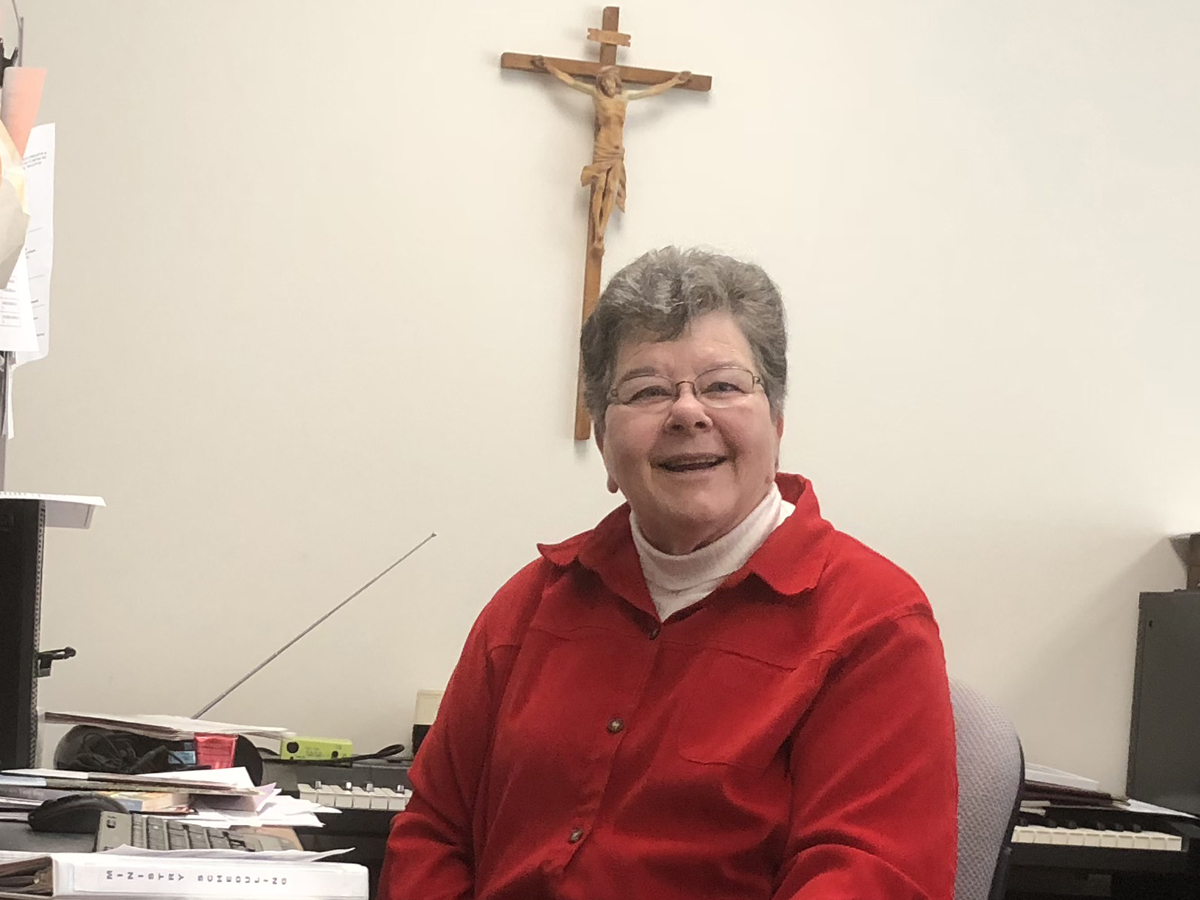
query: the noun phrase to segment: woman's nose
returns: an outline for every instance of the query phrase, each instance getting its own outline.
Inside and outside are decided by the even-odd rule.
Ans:
[[[711,422],[707,409],[700,401],[695,392],[694,386],[689,382],[681,382],[678,386],[678,394],[669,409],[668,423],[674,427],[707,427]]]

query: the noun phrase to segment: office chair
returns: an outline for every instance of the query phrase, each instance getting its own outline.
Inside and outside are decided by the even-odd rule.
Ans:
[[[951,678],[950,683],[957,747],[958,799],[958,843],[955,900],[1001,900],[1004,896],[1012,834],[1024,779],[1024,758],[1019,738],[1011,721],[997,706],[965,684]]]

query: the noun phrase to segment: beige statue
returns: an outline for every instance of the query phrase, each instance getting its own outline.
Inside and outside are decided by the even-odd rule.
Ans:
[[[540,55],[532,58],[533,65],[548,72],[573,89],[589,94],[593,98],[596,117],[593,162],[581,171],[581,184],[591,186],[590,215],[593,235],[592,250],[598,253],[603,252],[605,230],[615,206],[625,211],[626,175],[624,160],[623,131],[628,101],[657,95],[684,84],[691,78],[690,72],[680,72],[670,79],[643,90],[626,91],[617,66],[602,66],[593,85],[578,80],[557,68]]]

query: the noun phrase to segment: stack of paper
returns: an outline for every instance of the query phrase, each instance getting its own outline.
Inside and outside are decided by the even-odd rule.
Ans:
[[[1099,781],[1058,769],[1033,763],[1027,763],[1025,767],[1025,775],[1026,781],[1041,784],[1086,791],[1099,791]]]
[[[275,726],[243,725],[178,716],[155,715],[120,716],[61,711],[45,711],[42,716],[47,724],[89,725],[121,730],[164,740],[184,740],[199,734],[230,734],[279,740],[295,735],[291,730]]]
[[[240,768],[170,773],[173,777],[191,777],[207,780],[218,779],[241,794],[248,790],[252,792],[250,796],[227,794],[207,794],[193,798],[192,814],[182,817],[182,821],[191,821],[210,827],[226,827],[239,826],[250,827],[275,826],[298,827],[322,827],[323,822],[316,816],[316,812],[339,812],[312,802],[285,795],[273,784],[255,787],[245,769]]]
[[[0,814],[0,819],[21,819],[28,810],[47,800],[70,793],[102,792],[117,799],[131,811],[180,813],[172,817],[212,827],[323,826],[316,812],[340,812],[316,803],[282,794],[275,785],[255,786],[244,767],[227,769],[179,771],[131,776],[42,769],[10,770],[0,774]]]

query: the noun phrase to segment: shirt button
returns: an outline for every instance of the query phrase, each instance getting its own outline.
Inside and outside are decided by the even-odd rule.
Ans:
[[[622,719],[617,717],[610,720],[607,725],[608,732],[612,734],[616,734],[622,731],[624,727],[624,723]]]
[[[571,832],[568,838],[568,841],[573,844],[579,842],[582,838],[584,834],[584,828],[580,826],[576,826]]]
[[[649,633],[649,639],[653,641],[660,635],[661,629],[659,626],[655,626]]]

